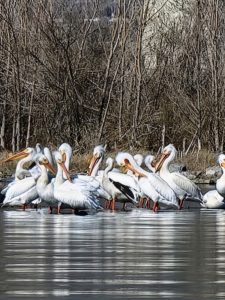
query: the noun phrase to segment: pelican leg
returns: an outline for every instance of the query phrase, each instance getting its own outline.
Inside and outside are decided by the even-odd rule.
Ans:
[[[180,200],[180,198],[178,201],[179,209],[180,211],[183,207],[184,205],[185,196],[184,198]]]
[[[52,214],[53,210],[53,209],[50,205],[49,207],[49,214]]]
[[[25,204],[22,205],[22,210],[25,211],[27,207],[27,205]]]
[[[158,212],[159,208],[159,204],[157,200],[154,204],[153,208],[153,212]]]
[[[126,202],[124,202],[123,205],[122,210],[125,211],[126,209]]]
[[[141,197],[139,203],[138,207],[141,208],[143,208],[144,198]]]
[[[58,203],[57,212],[57,214],[60,214],[61,210],[61,203]]]
[[[150,201],[151,200],[147,199],[145,205],[146,208],[149,209],[150,209]]]
[[[111,206],[111,210],[114,211],[115,211],[115,198],[112,198],[114,199],[110,202],[112,202]]]
[[[143,198],[142,207],[142,208],[146,207],[146,203],[148,199],[149,198]]]
[[[104,206],[105,204],[105,209],[109,209],[110,208],[111,200],[106,200]]]
[[[37,212],[38,208],[38,204],[35,204],[34,207],[34,208]]]

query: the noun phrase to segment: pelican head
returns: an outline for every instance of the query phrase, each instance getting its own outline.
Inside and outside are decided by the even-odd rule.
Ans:
[[[139,154],[135,154],[137,155],[134,155],[134,159],[139,166],[141,166],[143,162],[144,158],[143,159],[143,155]]]
[[[42,165],[50,171],[51,171],[55,176],[56,172],[54,168],[50,163],[46,156],[44,155],[40,155],[37,160],[40,166],[41,165]]]
[[[100,160],[104,158],[105,152],[105,147],[103,145],[99,145],[94,148],[93,154],[88,170],[88,175],[91,175],[94,168]]]
[[[55,154],[55,159],[56,163],[60,166],[58,167],[61,167],[65,174],[67,178],[70,182],[72,181],[68,170],[67,169],[65,165],[66,160],[66,156],[61,153],[62,152],[56,151]]]
[[[218,161],[221,168],[224,169],[225,167],[225,155],[224,154],[220,154],[218,158]]]
[[[147,167],[148,168],[153,172],[155,171],[153,164],[152,164],[154,159],[156,158],[152,155],[148,155],[145,157],[145,161],[144,159],[145,164]]]
[[[66,143],[62,143],[58,150],[62,155],[65,162],[66,160],[66,159],[70,160],[72,156],[72,149],[70,145]]]
[[[129,170],[131,171],[137,176],[145,177],[145,175],[141,173],[139,169],[137,168],[139,167],[132,156],[132,155],[128,154],[130,153],[125,152],[121,152],[117,154],[116,159],[117,164],[125,169],[126,171]]]
[[[15,154],[8,158],[9,159],[4,160],[4,162],[7,162],[16,160],[24,158],[30,156],[32,158],[36,153],[35,149],[31,147],[30,147],[26,148],[26,149]]]
[[[42,153],[43,148],[41,144],[39,143],[37,143],[36,146],[36,153]]]
[[[171,161],[175,158],[177,151],[176,149],[171,143],[164,148],[158,158],[153,164],[152,162],[152,166],[155,167],[155,172],[159,171],[161,168],[165,160],[166,162],[166,159],[169,163]]]

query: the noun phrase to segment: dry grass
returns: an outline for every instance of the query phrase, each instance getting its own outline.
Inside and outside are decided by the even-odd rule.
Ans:
[[[214,153],[207,150],[203,150],[199,152],[190,153],[186,156],[181,157],[179,153],[175,163],[181,163],[186,165],[187,169],[191,171],[204,171],[208,167],[213,166],[217,164],[217,155]],[[88,169],[92,155],[91,153],[79,154],[75,153],[72,158],[71,171],[76,172],[86,172]],[[6,152],[8,151],[4,151],[0,153],[0,171],[3,177],[10,175],[14,173],[17,162],[10,162],[4,163],[3,161],[12,153]],[[116,151],[107,153],[107,157],[109,156],[114,158],[117,152]],[[145,156],[150,153],[143,151],[137,151]],[[101,168],[104,168],[104,164],[103,164]]]
[[[181,158],[179,154],[176,160],[177,163],[181,163],[186,165],[187,169],[187,170],[194,171],[202,171],[206,170],[206,168],[213,166],[215,166],[217,163],[217,155],[214,153],[210,151],[203,149],[204,150],[194,152],[182,157]]]
[[[0,173],[2,173],[0,177],[9,176],[14,172],[16,166],[16,162],[4,162],[5,159],[8,158],[11,153],[10,153],[6,151],[2,151],[1,153],[0,151]]]

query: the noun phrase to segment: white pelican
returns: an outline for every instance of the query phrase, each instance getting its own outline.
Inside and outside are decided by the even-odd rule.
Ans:
[[[97,162],[93,161],[93,169],[90,165],[89,170],[91,170],[90,175],[91,176],[80,174],[76,174],[71,176],[72,182],[76,184],[77,183],[85,184],[90,187],[94,194],[103,199],[110,200],[111,200],[111,198],[109,194],[102,188],[101,184],[101,180],[97,180],[98,176],[94,175],[97,174],[100,164],[104,156],[105,147],[101,146],[96,146],[94,152],[94,159],[98,161]],[[65,162],[65,166],[68,171],[71,159],[72,153],[72,149],[70,145],[66,143],[64,143],[59,147],[59,151],[64,158]],[[64,178],[66,178],[66,176],[64,173]]]
[[[123,203],[123,209],[125,206],[126,202],[130,202],[136,205],[138,202],[138,198],[140,191],[138,185],[132,176],[120,173],[109,172],[113,169],[113,159],[109,157],[106,161],[106,166],[107,166],[104,172],[102,180],[102,185],[103,187],[111,197],[112,201],[111,206],[112,210],[115,210],[115,201],[118,201]]]
[[[94,148],[92,157],[88,170],[88,175],[91,176],[96,177],[98,174],[99,168],[104,158],[105,152],[106,150],[106,146],[100,145],[99,145]],[[103,171],[102,174],[103,176]]]
[[[53,166],[53,160],[51,152],[48,147],[42,147],[41,144],[37,143],[35,149],[36,147],[36,156],[34,156],[33,162],[31,166],[30,166],[28,171],[30,172],[31,176],[35,177],[37,179],[40,174],[40,169],[39,165],[36,164],[36,157],[38,158],[39,155],[43,154],[48,159],[49,163]]]
[[[23,166],[25,162],[29,161],[34,160],[36,153],[36,151],[32,148],[28,147],[28,148],[8,158],[6,161],[10,161],[22,158],[18,163],[17,165],[16,176],[15,181],[10,184],[6,189],[5,198],[3,202],[3,206],[8,205],[14,206],[15,205],[23,205],[23,209],[25,209],[26,205],[35,200],[38,198],[38,194],[36,188],[36,180],[37,178],[32,177],[30,173],[28,172],[27,174],[31,177],[26,177],[20,180],[20,178],[19,180],[21,174],[25,174],[27,170],[24,171]]]
[[[102,186],[102,182],[104,171],[105,170],[99,170],[99,168],[104,158],[106,149],[106,144],[105,146],[101,145],[99,145],[94,148],[92,157],[88,170],[88,175],[95,177],[95,179],[99,181]],[[110,173],[113,172],[121,173],[118,169],[114,168],[110,171]]]
[[[39,177],[37,181],[36,186],[37,191],[40,198],[49,205],[50,213],[52,213],[52,208],[54,207],[58,207],[58,202],[59,201],[54,198],[54,180],[49,180],[49,175],[47,171],[48,170],[52,172],[54,174],[56,173],[53,166],[51,165],[49,161],[45,155],[39,155],[36,160],[36,162],[39,167],[41,171],[41,175]]]
[[[170,163],[174,160],[177,151],[176,151],[175,147],[171,144],[170,144],[164,148],[160,156],[160,157],[156,163],[155,167],[156,173],[159,169],[160,171],[160,177],[164,179],[174,191],[180,201],[180,207],[182,208],[184,200],[188,198],[195,201],[201,202],[202,200],[202,195],[200,190],[197,186],[197,185],[183,175],[177,172],[171,172],[169,171],[169,167]]]
[[[221,195],[224,197],[225,197],[225,156],[224,154],[220,154],[218,158],[218,161],[220,166],[222,170],[222,175],[218,180],[217,178],[216,185],[216,189],[219,193]]]
[[[153,211],[156,212],[159,207],[159,203],[163,203],[164,205],[178,208],[177,198],[174,192],[165,181],[156,174],[149,173],[137,165],[132,156],[128,153],[120,153],[116,155],[116,160],[119,165],[125,167],[133,172],[140,177],[138,183],[143,193],[153,200],[154,204]]]
[[[216,209],[223,208],[224,210],[225,206],[225,201],[224,197],[219,194],[217,190],[213,190],[208,192],[203,196],[203,200],[201,204],[202,206],[203,207],[211,209]]]
[[[81,209],[85,209],[92,208],[96,209],[100,208],[97,200],[95,194],[94,196],[93,190],[90,190],[91,187],[83,181],[78,182],[75,184],[68,180],[65,181],[63,177],[63,171],[69,180],[70,178],[69,173],[65,166],[66,157],[59,152],[55,152],[55,158],[57,165],[58,171],[54,183],[54,198],[59,201],[59,205],[62,203],[66,204],[70,206],[77,211]]]
[[[112,197],[115,192],[115,190],[120,190],[120,195],[117,199],[117,201],[122,202],[125,207],[126,202],[132,202],[136,204],[137,200],[137,193],[139,196],[141,192],[136,180],[131,176],[122,173],[117,169],[113,168],[113,164],[112,161],[108,160],[108,165],[106,171],[98,170],[101,162],[104,159],[105,149],[106,148],[101,145],[94,147],[93,156],[89,168],[89,174],[98,174],[95,178],[99,181],[101,185],[110,195],[110,197],[104,198],[108,200],[112,200]],[[114,193],[112,191],[110,193],[106,187],[107,183],[103,184],[103,176],[107,182],[108,179],[114,186],[113,188],[111,184],[111,186],[114,191]],[[115,207],[115,199],[111,203],[113,211]],[[140,163],[141,155],[136,156]],[[130,170],[130,174],[134,174],[131,172]]]
[[[137,154],[133,156],[134,159],[138,166],[141,166],[143,162],[144,159],[142,155],[141,154]],[[132,176],[133,175],[135,174],[130,170],[127,170],[127,174]]]
[[[144,160],[146,167],[153,173],[155,173],[155,169],[152,165],[152,163],[155,158],[155,156],[151,155],[147,155]]]

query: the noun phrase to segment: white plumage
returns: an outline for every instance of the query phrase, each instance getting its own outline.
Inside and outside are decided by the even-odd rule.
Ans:
[[[225,201],[224,197],[219,194],[217,190],[213,190],[208,192],[203,196],[203,200],[201,204],[202,206],[203,207],[211,209],[216,209],[223,208],[224,210],[225,206]]]
[[[81,209],[92,208],[96,209],[99,208],[99,205],[95,195],[91,192],[90,187],[85,181],[73,183],[63,179],[63,171],[68,178],[68,172],[64,165],[65,161],[63,157],[60,152],[56,152],[55,157],[58,169],[55,181],[54,182],[54,197],[61,203],[69,205],[75,209]]]
[[[25,209],[25,205],[28,204],[39,197],[36,188],[36,178],[32,177],[30,173],[26,170],[31,177],[26,177],[22,179],[19,179],[22,172],[23,174],[24,172],[23,166],[25,162],[32,161],[33,161],[36,155],[36,151],[32,148],[28,148],[18,153],[7,159],[7,161],[14,160],[23,157],[23,159],[21,159],[17,165],[17,169],[15,181],[9,185],[6,189],[4,189],[5,194],[5,198],[3,202],[3,206],[8,205],[14,206],[15,204],[18,205],[24,205],[24,209]]]
[[[145,170],[138,166],[132,157],[129,153],[119,153],[116,157],[117,163],[120,165],[125,166],[129,169],[131,170],[140,177],[138,181],[138,183],[143,192],[151,199],[153,200],[155,204],[154,207],[154,211],[156,211],[159,203],[165,204],[165,205],[174,207],[178,207],[176,196],[174,192],[163,179],[158,176],[158,175],[146,172]]]
[[[220,166],[222,170],[222,175],[216,182],[216,188],[220,195],[223,195],[221,196],[225,197],[225,156],[224,154],[220,154],[218,158],[218,161]]]
[[[170,172],[169,170],[169,166],[171,162],[175,157],[176,155],[176,151],[175,147],[171,144],[170,144],[164,148],[162,152],[161,156],[155,167],[156,171],[160,170],[160,177],[164,179],[174,191],[181,202],[181,207],[182,205],[184,200],[188,198],[200,202],[202,201],[202,197],[200,189],[190,180],[183,175],[179,173],[175,172]]]

